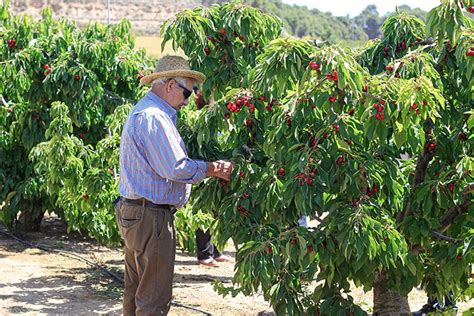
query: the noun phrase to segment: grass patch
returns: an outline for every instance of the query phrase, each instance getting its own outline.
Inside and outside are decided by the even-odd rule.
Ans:
[[[161,46],[163,38],[156,36],[136,36],[136,42],[135,46],[138,48],[144,48],[149,56],[153,58],[158,58],[164,55],[170,54],[171,55],[176,55],[185,56],[184,52],[180,49],[174,51],[172,47],[171,42],[168,42],[165,47],[163,53],[161,50]]]

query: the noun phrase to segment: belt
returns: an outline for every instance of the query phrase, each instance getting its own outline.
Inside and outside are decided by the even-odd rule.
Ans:
[[[166,204],[157,204],[143,198],[139,199],[130,199],[122,197],[121,198],[121,199],[124,203],[129,204],[137,205],[141,206],[157,208],[166,209],[173,212],[177,209],[174,205]]]

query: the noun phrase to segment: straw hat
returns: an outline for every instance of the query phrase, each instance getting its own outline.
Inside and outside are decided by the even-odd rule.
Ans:
[[[142,78],[141,77],[140,83],[143,85],[149,84],[153,81],[160,78],[182,77],[195,79],[199,84],[203,83],[207,77],[203,73],[191,70],[189,66],[188,61],[182,57],[178,56],[166,55],[157,61],[156,67],[153,73]]]

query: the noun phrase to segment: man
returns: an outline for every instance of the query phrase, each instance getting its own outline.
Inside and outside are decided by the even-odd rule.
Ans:
[[[177,56],[165,56],[157,62],[155,72],[141,79],[141,84],[151,84],[151,90],[136,105],[128,116],[122,132],[120,147],[120,181],[119,190],[121,197],[115,207],[118,226],[125,245],[125,285],[123,303],[123,315],[166,315],[170,309],[176,245],[173,214],[176,208],[183,206],[189,198],[192,183],[198,183],[208,176],[218,177],[229,181],[233,168],[233,163],[226,161],[205,162],[188,158],[184,143],[176,128],[177,112],[181,107],[186,106],[196,83],[200,84],[206,79],[202,73],[190,70],[188,63],[184,58]]]

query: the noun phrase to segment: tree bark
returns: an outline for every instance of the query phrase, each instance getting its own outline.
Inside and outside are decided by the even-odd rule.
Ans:
[[[28,232],[39,232],[40,230],[40,226],[42,219],[44,215],[44,211],[39,214],[34,214],[31,212],[21,212],[20,216],[19,216],[17,224],[19,227],[21,231]]]
[[[403,315],[411,315],[410,309],[407,296],[403,296],[399,293],[395,291],[391,290],[387,287],[387,279],[385,273],[382,272],[375,276],[374,291],[374,311],[373,315],[380,316]]]

